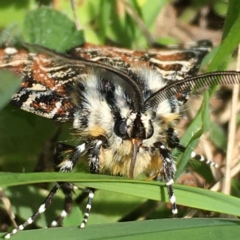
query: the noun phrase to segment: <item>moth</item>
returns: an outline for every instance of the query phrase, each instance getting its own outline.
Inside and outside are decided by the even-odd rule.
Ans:
[[[203,58],[212,46],[208,41],[200,41],[194,44],[172,49],[150,49],[146,51],[135,51],[119,48],[100,46],[86,43],[82,46],[70,50],[65,54],[58,53],[52,50],[36,45],[27,45],[28,49],[24,48],[18,49],[10,47],[0,49],[0,69],[9,69],[21,75],[23,79],[20,89],[12,96],[11,103],[26,111],[60,122],[71,122],[80,143],[76,146],[69,146],[61,143],[57,145],[55,156],[56,171],[71,172],[77,162],[85,153],[88,157],[89,169],[90,173],[101,173],[124,176],[132,178],[142,174],[164,181],[167,188],[173,216],[177,216],[177,209],[173,186],[176,167],[171,152],[175,147],[184,153],[185,147],[180,144],[176,126],[180,119],[180,106],[184,104],[195,89],[222,84],[240,84],[240,73],[235,71],[207,73],[195,76]],[[7,239],[33,222],[40,214],[44,212],[58,189],[62,190],[66,196],[64,208],[59,218],[51,224],[56,227],[71,210],[74,185],[67,182],[60,182],[55,184],[44,202],[35,213],[25,222],[6,235]],[[89,193],[85,214],[80,227],[84,228],[87,223],[94,195],[94,189],[88,189]],[[206,162],[216,167],[214,162],[207,160],[202,156],[192,152],[191,158]],[[63,154],[67,150],[68,154]]]

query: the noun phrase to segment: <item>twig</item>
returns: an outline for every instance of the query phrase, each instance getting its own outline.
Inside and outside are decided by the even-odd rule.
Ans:
[[[6,211],[9,216],[11,221],[15,228],[17,227],[17,225],[14,219],[15,219],[15,216],[13,212],[10,200],[8,199],[4,192],[2,188],[0,188],[0,198],[4,206]]]
[[[76,5],[75,0],[70,0],[72,11],[73,9],[74,17],[75,25],[77,30],[81,30],[82,29],[77,16],[76,9]]]
[[[225,179],[224,177],[222,192],[226,194],[230,194],[231,188],[231,168],[232,156],[234,144],[236,128],[236,118],[237,108],[236,108],[238,100],[239,92],[239,85],[234,85],[233,89],[231,113],[231,116],[229,124],[229,131],[228,138],[227,153],[226,160],[225,175]],[[240,46],[238,49],[238,53],[237,70],[238,72],[240,69]]]

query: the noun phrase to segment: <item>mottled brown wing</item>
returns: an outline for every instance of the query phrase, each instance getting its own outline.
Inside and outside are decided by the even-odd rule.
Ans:
[[[87,43],[80,47],[74,48],[68,52],[69,56],[67,58],[60,54],[52,52],[40,47],[37,48],[37,53],[33,53],[28,50],[11,48],[0,49],[0,69],[9,69],[23,76],[23,81],[21,87],[17,93],[13,95],[11,102],[15,105],[26,111],[48,118],[63,122],[72,121],[75,110],[71,97],[73,89],[73,82],[79,79],[81,74],[86,73],[88,67],[82,64],[71,65],[71,57],[75,59],[80,57],[89,60],[106,64],[124,71],[129,72],[133,71],[137,67],[146,66],[154,69],[161,73],[164,79],[171,81],[181,80],[190,75],[194,75],[197,72],[202,59],[209,50],[210,46],[209,42],[200,42],[189,46],[184,46],[180,48],[166,49],[150,49],[146,51],[134,51],[120,48],[100,46]]]
[[[141,67],[142,65],[147,66],[158,71],[162,75],[165,80],[173,81],[182,80],[188,76],[195,75],[198,71],[203,58],[210,50],[212,47],[212,43],[206,40],[202,40],[191,44],[185,44],[187,45],[169,47],[158,49],[150,49],[143,51],[136,51],[120,48],[103,46],[86,43],[83,46],[71,49],[69,52],[72,56],[85,58],[93,61],[100,62],[122,69],[126,71],[130,71],[137,67]]]
[[[6,48],[4,49],[0,49],[0,69],[9,69],[23,76],[21,87],[13,96],[11,102],[15,105],[26,111],[48,118],[64,122],[72,119],[74,112],[74,107],[71,99],[71,95],[74,79],[84,72],[85,66],[79,65],[77,68],[72,66],[65,58],[58,54],[45,52],[43,48],[41,53],[31,53],[27,50],[23,49],[18,50],[14,48]]]

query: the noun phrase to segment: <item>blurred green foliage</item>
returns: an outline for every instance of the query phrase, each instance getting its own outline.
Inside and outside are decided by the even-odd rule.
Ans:
[[[0,36],[0,43],[17,44],[25,42],[36,43],[63,52],[86,41],[97,44],[114,43],[119,46],[130,48],[148,48],[150,43],[143,31],[130,11],[124,11],[123,6],[124,1],[100,0],[93,0],[77,1],[76,11],[82,30],[75,29],[74,15],[69,1],[63,0],[52,1],[48,0],[35,1],[27,0],[9,0],[0,2],[0,28],[2,32]],[[11,174],[7,176],[2,172],[32,172],[34,168],[45,143],[55,135],[59,127],[57,123],[22,111],[8,105],[0,112],[0,170],[0,186],[17,186],[20,181],[20,175]],[[114,223],[139,206],[148,198],[155,199],[150,194],[160,195],[157,199],[168,202],[166,191],[162,183],[156,183],[158,187],[152,188],[152,183],[134,180],[128,185],[124,185],[124,179],[114,178],[103,176],[81,175],[73,174],[74,179],[70,179],[69,174],[51,174],[40,174],[26,175],[25,183],[61,181],[71,180],[75,182],[81,181],[81,186],[91,186],[102,189],[96,193],[89,223]],[[240,40],[240,27],[239,0],[233,0],[228,2],[221,0],[210,1],[194,0],[186,7],[179,17],[180,21],[187,22],[192,20],[200,9],[207,5],[211,5],[215,13],[226,19],[223,34],[223,44],[215,49],[209,69],[211,71],[224,69],[233,52]],[[147,220],[143,227],[139,226],[137,232],[126,232],[126,236],[130,239],[141,236],[152,238],[162,237],[161,233],[168,229],[168,239],[172,239],[171,231],[179,235],[177,225],[182,225],[182,236],[190,234],[189,226],[195,229],[191,236],[198,239],[206,234],[206,228],[210,226],[211,239],[219,239],[218,233],[224,228],[231,227],[231,231],[224,232],[229,239],[232,235],[239,236],[239,228],[234,227],[239,222],[209,220],[199,223],[193,219],[186,221],[159,221],[159,227],[157,233],[152,231],[152,222]],[[189,187],[176,185],[177,198],[182,205],[213,211],[239,215],[238,202],[236,198]],[[27,219],[38,207],[48,193],[34,186],[5,188],[6,194],[10,197],[14,211],[20,219]],[[191,151],[201,134],[207,130],[209,125],[208,100],[209,96],[206,92],[201,110],[183,137],[182,142],[188,147],[188,151],[179,158],[177,177],[185,170]],[[151,34],[155,26],[157,17],[167,3],[172,2],[167,0],[130,0],[125,2],[125,8],[133,10]],[[59,214],[62,206],[63,194],[59,192],[53,205],[35,224],[40,227],[46,226],[53,220],[53,216]],[[12,85],[8,89],[17,87],[16,81],[0,71],[0,79],[8,79],[8,82],[0,80],[0,104],[2,108],[10,97],[11,91],[5,96],[1,92],[8,85]],[[77,226],[80,222],[83,214],[76,205],[73,213],[64,223],[64,226]],[[103,232],[102,239],[116,239],[123,230],[116,225],[106,225],[108,237]],[[160,217],[171,217],[170,209],[159,207],[153,214],[149,214],[148,218]],[[68,126],[62,126],[62,131],[58,139],[68,143],[73,143]],[[224,135],[217,127],[213,127],[213,139],[218,146],[225,147],[225,141],[219,141],[219,137]],[[208,183],[213,180],[209,169],[199,167],[198,170]],[[36,230],[16,235],[16,239],[24,239],[38,236]],[[156,40],[159,42],[170,43],[179,41],[168,36],[164,36]],[[64,228],[65,233],[58,236],[59,240],[64,239],[72,229]],[[50,238],[53,231],[44,229],[44,237]],[[89,231],[86,239],[96,239],[93,231]],[[107,177],[106,182],[98,182],[96,178]],[[135,229],[135,223],[128,223],[128,229]],[[80,166],[77,171],[85,171],[84,167]],[[84,211],[85,202],[80,207]],[[150,231],[144,236],[146,228]],[[95,180],[95,183],[91,183],[91,179]],[[117,194],[114,188],[118,189]],[[112,191],[111,195],[107,190]],[[83,184],[84,180],[88,184]],[[97,235],[100,240],[101,235]]]

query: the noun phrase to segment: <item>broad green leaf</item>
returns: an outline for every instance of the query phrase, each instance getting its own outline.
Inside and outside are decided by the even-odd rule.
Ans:
[[[183,239],[192,239],[196,240],[209,239],[213,240],[226,239],[237,239],[240,233],[240,221],[227,219],[165,219],[163,220],[153,220],[112,224],[97,225],[87,226],[86,230],[81,230],[76,227],[70,227],[23,231],[19,233],[13,238],[17,240],[28,239],[40,240],[45,239],[56,239],[60,240],[63,239],[74,240],[78,238],[82,240],[97,240],[101,239],[108,240],[135,240],[158,239],[166,239],[170,240]],[[0,236],[4,236],[2,233]]]
[[[52,9],[46,7],[42,7],[35,10],[33,10],[27,14],[24,23],[24,33],[26,38],[30,43],[34,43],[53,49],[57,51],[64,51],[74,46],[80,45],[84,42],[83,31],[78,31],[75,26],[74,22],[73,22],[64,14]]]
[[[42,182],[51,182],[60,181],[73,182],[82,187],[89,187],[126,194],[139,197],[168,202],[168,195],[166,190],[165,183],[153,181],[141,181],[101,175],[95,175],[79,173],[28,173],[24,174],[6,173],[0,173],[0,181],[2,186],[10,186]],[[177,199],[177,203],[181,205],[202,209],[234,215],[240,216],[239,204],[240,200],[237,198],[219,193],[203,189],[181,185],[175,184],[174,188]]]
[[[0,120],[0,141],[1,145],[0,152],[1,155],[5,154],[7,155],[12,154],[16,154],[16,161],[21,157],[17,157],[17,154],[26,153],[31,154],[35,151],[40,151],[42,144],[55,133],[57,129],[57,125],[54,121],[36,116],[30,113],[27,113],[15,107],[11,106],[8,106],[1,111]]]
[[[227,3],[227,2],[223,0],[218,0],[220,1],[215,1],[215,4],[213,6],[214,11],[220,16],[225,16],[227,12],[228,6],[229,3]],[[237,5],[236,8],[237,10]],[[232,1],[228,1],[230,2]]]

